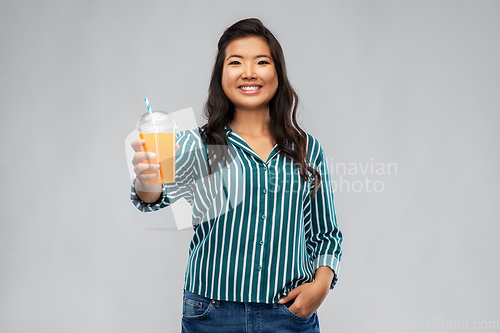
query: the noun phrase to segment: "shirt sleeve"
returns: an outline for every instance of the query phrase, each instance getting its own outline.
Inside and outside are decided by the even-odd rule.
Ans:
[[[168,206],[181,198],[186,199],[188,203],[192,205],[192,197],[193,177],[194,171],[192,167],[193,161],[193,157],[197,150],[197,140],[193,135],[192,131],[183,131],[176,134],[176,143],[180,144],[180,149],[176,153],[176,161],[175,182],[162,185],[162,193],[159,199],[154,203],[145,203],[136,194],[134,186],[135,178],[131,185],[131,200],[136,208],[143,212],[150,212],[158,210]]]
[[[338,275],[342,253],[341,244],[343,239],[342,234],[337,225],[334,201],[333,190],[331,184],[331,179],[324,151],[317,140],[309,136],[308,147],[309,157],[313,168],[317,170],[321,175],[321,179],[316,194],[311,199],[310,224],[308,229],[306,226],[306,233],[307,247],[312,250],[310,254],[313,261],[313,271],[322,266],[330,267],[334,272],[334,278],[329,289],[333,289],[338,279]],[[311,195],[312,196],[316,185],[311,184]]]

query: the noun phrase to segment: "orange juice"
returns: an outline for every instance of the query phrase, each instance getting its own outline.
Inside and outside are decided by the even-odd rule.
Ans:
[[[175,133],[144,133],[140,134],[140,138],[146,140],[146,145],[142,148],[147,151],[156,153],[157,158],[153,160],[144,160],[149,163],[154,164],[159,164],[160,166],[159,170],[155,171],[146,171],[143,173],[155,173],[156,175],[155,179],[147,182],[148,184],[163,183],[170,183],[175,182]]]

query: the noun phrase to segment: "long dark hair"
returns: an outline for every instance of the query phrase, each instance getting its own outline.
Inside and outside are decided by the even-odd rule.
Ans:
[[[272,136],[283,154],[293,159],[300,170],[300,177],[307,182],[319,185],[321,178],[319,172],[310,166],[307,154],[307,135],[299,126],[296,119],[298,96],[292,87],[287,77],[283,50],[275,37],[263,24],[258,18],[249,18],[237,22],[225,30],[218,43],[218,50],[212,73],[208,94],[208,98],[204,108],[204,112],[208,122],[200,130],[200,135],[208,147],[208,154],[207,159],[209,175],[216,171],[210,165],[216,165],[223,159],[227,163],[227,145],[225,133],[225,126],[233,121],[234,113],[234,106],[224,93],[221,82],[226,48],[231,41],[240,38],[254,36],[263,38],[268,44],[278,77],[278,87],[276,93],[269,103],[269,112],[270,118],[269,129]],[[319,186],[315,186],[313,196],[317,191]],[[307,171],[311,173],[311,180],[308,175]],[[212,156],[214,160],[210,163]]]

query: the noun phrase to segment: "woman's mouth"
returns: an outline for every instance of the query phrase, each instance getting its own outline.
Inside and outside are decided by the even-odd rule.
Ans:
[[[237,88],[243,93],[246,94],[256,94],[260,92],[262,87],[263,86],[241,86]]]

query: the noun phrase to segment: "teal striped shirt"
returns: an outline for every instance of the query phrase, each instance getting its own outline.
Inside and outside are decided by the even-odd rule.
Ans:
[[[179,132],[175,137],[181,148],[176,153],[176,183],[163,184],[163,193],[156,203],[146,204],[138,198],[132,185],[131,201],[142,212],[156,211],[183,197],[192,207],[192,219],[194,232],[189,249],[189,256],[185,277],[184,289],[211,299],[242,302],[275,303],[280,297],[301,284],[313,281],[316,269],[321,266],[329,266],[335,273],[330,289],[334,287],[337,280],[341,255],[342,234],[337,226],[333,194],[327,162],[322,147],[314,137],[307,135],[307,152],[311,166],[321,174],[321,182],[315,197],[311,196],[314,186],[300,178],[299,169],[291,158],[284,156],[276,144],[266,162],[262,160],[237,133],[227,126],[228,164],[219,163],[213,176],[207,177],[207,147],[200,138],[199,129]]]

